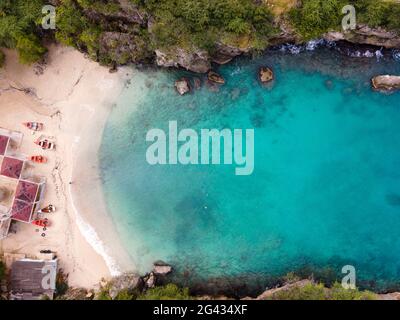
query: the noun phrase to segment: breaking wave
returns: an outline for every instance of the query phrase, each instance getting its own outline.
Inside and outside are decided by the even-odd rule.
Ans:
[[[285,52],[296,55],[306,51],[313,51],[319,48],[323,47],[332,48],[350,57],[359,58],[374,58],[378,61],[384,57],[384,48],[377,49],[371,46],[366,46],[364,47],[360,46],[356,46],[340,45],[336,42],[323,39],[315,39],[299,45],[287,43],[279,46],[278,51]],[[392,54],[396,60],[400,60],[400,51],[398,51]]]

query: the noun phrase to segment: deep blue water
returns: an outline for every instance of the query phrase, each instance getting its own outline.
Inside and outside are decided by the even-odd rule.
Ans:
[[[400,73],[400,63],[388,56],[377,62],[375,58],[349,58],[326,48],[294,55],[274,51],[255,59],[240,59],[217,70],[226,78],[226,84],[216,92],[204,82],[201,89],[183,97],[178,96],[173,87],[174,81],[184,74],[192,79],[198,76],[178,71],[137,71],[112,112],[107,125],[100,154],[105,197],[117,228],[136,266],[143,272],[148,271],[155,260],[163,260],[174,265],[179,276],[189,279],[206,279],[240,277],[249,278],[280,277],[291,271],[300,270],[310,266],[339,273],[343,264],[355,265],[359,281],[387,287],[400,282],[400,93],[386,95],[370,90],[370,76],[380,73]],[[255,170],[251,176],[235,176],[234,166],[224,165],[185,165],[150,166],[146,161],[146,132],[152,128],[167,128],[169,120],[177,120],[179,128],[233,128],[255,128]],[[259,65],[273,66],[276,76],[274,84],[267,88],[260,85],[256,76]]]

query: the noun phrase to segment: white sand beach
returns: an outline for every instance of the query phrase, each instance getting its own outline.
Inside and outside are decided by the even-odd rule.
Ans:
[[[88,59],[74,49],[57,46],[51,46],[46,65],[23,66],[19,64],[16,52],[6,51],[6,66],[0,70],[0,128],[22,132],[24,137],[20,151],[27,156],[40,154],[49,158],[48,164],[34,164],[35,174],[45,177],[47,182],[43,205],[52,204],[57,207],[57,211],[49,216],[51,223],[43,238],[37,226],[16,222],[16,231],[0,242],[0,253],[21,253],[31,257],[39,256],[39,250],[48,249],[53,250],[58,256],[61,268],[69,275],[68,279],[71,286],[91,288],[97,285],[102,278],[107,278],[131,267],[131,263],[122,247],[112,222],[106,211],[98,169],[97,152],[101,142],[103,128],[112,106],[132,72],[129,68],[122,68],[116,73],[110,73],[108,69]],[[56,151],[43,151],[33,143],[41,134],[55,139]],[[38,121],[44,123],[44,131],[34,134],[21,124],[27,121]],[[30,93],[24,92],[22,88],[30,88]]]

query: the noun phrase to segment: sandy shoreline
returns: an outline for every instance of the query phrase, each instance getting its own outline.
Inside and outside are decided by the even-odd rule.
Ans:
[[[69,276],[69,285],[89,288],[97,285],[102,278],[107,278],[133,266],[122,247],[104,202],[98,168],[97,152],[101,144],[102,132],[112,106],[123,88],[132,71],[127,68],[122,68],[116,73],[111,74],[107,69],[85,58],[81,53],[69,48],[52,46],[49,51],[48,63],[44,67],[19,65],[15,52],[7,51],[6,66],[0,72],[0,127],[23,132],[24,138],[20,152],[26,155],[41,154],[49,158],[49,164],[34,165],[35,173],[45,177],[47,181],[46,194],[43,204],[53,203],[59,210],[49,217],[52,224],[43,238],[34,226],[17,222],[17,232],[0,242],[0,252],[23,253],[30,257],[38,256],[40,250],[50,249],[56,252],[60,260],[60,266]],[[54,138],[57,146],[56,151],[41,151],[32,141],[41,134]],[[20,124],[27,121],[39,121],[45,123],[45,131],[34,136]],[[32,88],[33,94],[26,94],[20,88]]]

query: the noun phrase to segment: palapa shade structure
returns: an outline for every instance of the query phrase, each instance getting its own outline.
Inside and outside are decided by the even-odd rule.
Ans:
[[[1,175],[11,178],[16,179],[20,179],[24,163],[25,162],[19,159],[8,157],[4,157],[1,168]]]
[[[37,203],[40,199],[39,189],[39,185],[35,183],[21,180],[18,184],[14,201],[11,211],[11,217],[16,220],[29,223],[32,219],[32,216],[38,203]]]

